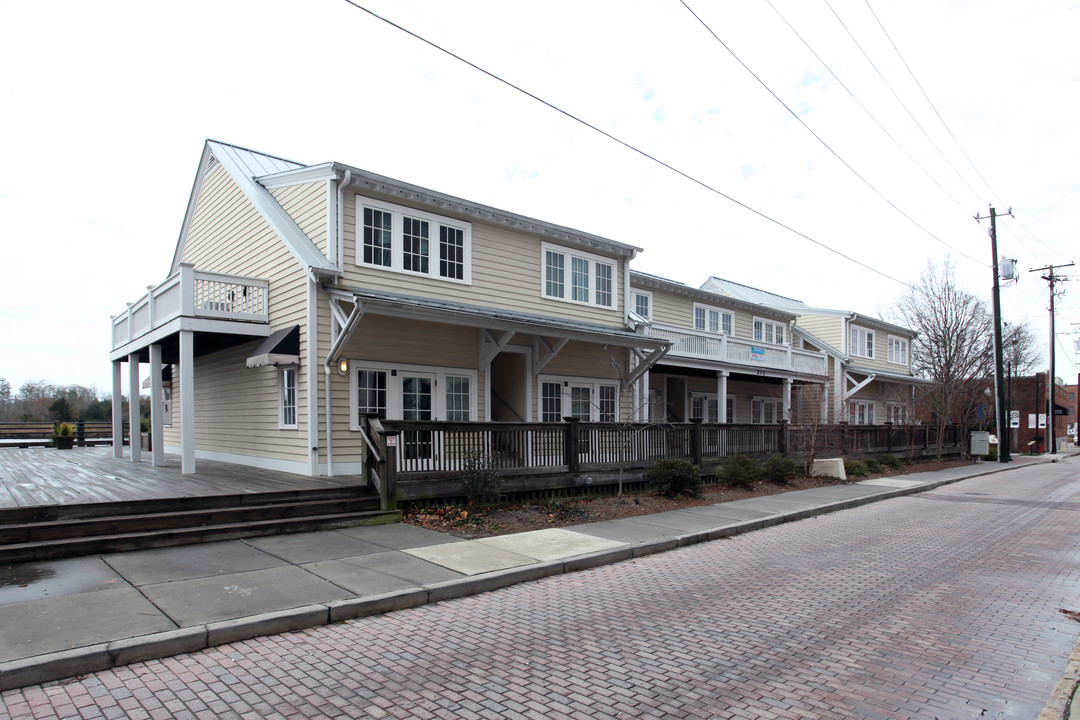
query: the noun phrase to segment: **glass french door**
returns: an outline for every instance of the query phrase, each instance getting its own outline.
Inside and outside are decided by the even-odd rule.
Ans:
[[[435,381],[433,375],[417,373],[402,374],[401,382],[402,419],[408,421],[430,421],[434,419],[434,393]],[[405,461],[432,460],[435,455],[435,440],[431,431],[404,431],[402,453]]]

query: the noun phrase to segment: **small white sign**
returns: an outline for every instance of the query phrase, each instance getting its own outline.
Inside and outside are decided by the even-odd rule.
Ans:
[[[1032,429],[1036,428],[1037,423],[1036,422],[1036,414],[1028,414],[1028,429]]]
[[[387,447],[397,447],[397,436],[391,435],[386,436],[386,441]]]
[[[1047,428],[1047,415],[1044,413],[1040,413],[1038,416],[1038,428]]]
[[[1010,415],[1009,428],[1020,428],[1020,414],[1018,410],[1011,410]]]

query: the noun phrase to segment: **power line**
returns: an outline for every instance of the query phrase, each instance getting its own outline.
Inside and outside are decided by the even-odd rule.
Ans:
[[[382,16],[353,0],[343,0],[349,5],[476,70],[486,76],[528,97],[571,120],[584,126],[635,153],[655,163],[693,183],[735,204],[765,220],[865,269],[905,287],[916,289],[909,284],[827,245],[820,241],[768,215],[662,160],[540,97],[418,34]]]
[[[893,96],[941,157],[949,166],[961,181],[965,184],[975,197],[981,199],[978,192],[967,181],[934,141],[914,115],[866,52],[847,26],[829,2],[829,0],[824,0],[827,6],[853,42]]]
[[[808,50],[848,94],[852,99],[875,124],[918,169],[961,209],[965,209],[964,205],[954,196],[928,171],[916,160],[913,156],[884,126],[877,118],[859,99],[853,92],[795,28],[773,3],[772,0],[765,0],[770,6]]]
[[[843,158],[823,139],[793,110],[738,56],[694,10],[690,8],[685,0],[679,0],[687,10],[709,33],[775,100],[781,104],[796,121],[805,129],[846,168],[890,206],[918,228],[941,244],[964,257],[981,265],[986,264],[966,254],[962,251],[950,245],[922,225],[888,198]]]

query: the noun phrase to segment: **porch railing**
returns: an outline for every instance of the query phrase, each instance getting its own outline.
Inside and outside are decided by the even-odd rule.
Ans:
[[[782,345],[777,345],[736,338],[721,334],[708,333],[669,326],[653,324],[647,331],[648,336],[669,340],[672,344],[669,354],[673,356],[733,363],[757,369],[772,369],[789,370],[805,374],[824,376],[827,372],[826,354],[819,352],[813,352]]]
[[[117,349],[178,317],[197,317],[249,322],[268,323],[268,280],[196,270],[191,264],[182,263],[179,270],[158,286],[152,287],[136,302],[129,304],[127,310],[112,318],[112,350]]]
[[[848,425],[808,426],[692,423],[638,424],[591,423],[572,420],[563,423],[433,422],[381,420],[368,434],[377,445],[378,477],[370,478],[387,497],[396,482],[455,480],[470,458],[478,453],[505,476],[533,476],[647,469],[664,459],[682,459],[699,465],[708,473],[722,458],[740,453],[763,458],[776,453],[803,457],[812,447],[818,457],[885,453],[925,455],[934,453],[940,440],[942,447],[957,453],[964,434],[951,425],[939,434],[936,426],[860,426]]]

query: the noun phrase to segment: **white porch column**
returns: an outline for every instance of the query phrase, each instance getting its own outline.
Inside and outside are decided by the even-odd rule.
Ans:
[[[845,384],[842,363],[838,360],[834,359],[834,376],[833,381],[834,413],[833,422],[838,423],[845,419],[844,394]]]
[[[140,392],[139,359],[137,354],[130,354],[128,358],[129,368],[129,410],[130,458],[131,462],[139,462],[141,458],[140,411]]]
[[[829,395],[831,391],[831,383],[827,382],[822,387],[820,402],[820,424],[828,424],[828,417]]]
[[[650,371],[645,371],[640,378],[640,389],[639,422],[646,423],[651,422],[651,417],[652,411],[651,407],[650,382]]]
[[[149,348],[149,354],[151,386],[151,437],[152,465],[159,468],[165,464],[163,446],[163,409],[162,402],[163,398],[162,385],[162,352],[160,344],[152,344]]]
[[[123,457],[123,422],[122,399],[122,360],[112,361],[112,422],[113,456],[118,459]]]
[[[726,403],[727,387],[729,371],[718,371],[717,377],[718,413],[718,422],[722,424],[729,422],[727,415],[727,407]]]
[[[181,474],[194,474],[196,470],[195,452],[194,423],[195,405],[194,400],[193,343],[193,330],[180,330],[180,353],[179,364],[181,391]]]
[[[793,381],[789,378],[785,378],[783,381],[783,414],[785,419],[791,422],[792,418],[791,409],[791,398]]]

